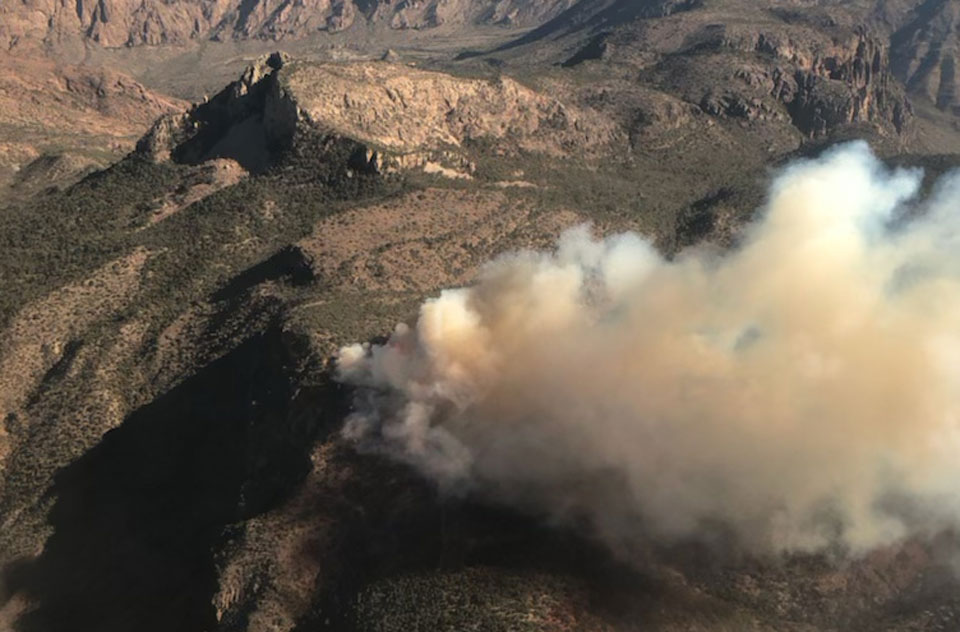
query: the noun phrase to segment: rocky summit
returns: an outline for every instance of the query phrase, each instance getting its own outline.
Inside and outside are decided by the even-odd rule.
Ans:
[[[410,458],[352,440],[344,422],[366,401],[393,401],[399,391],[367,391],[338,372],[339,349],[356,342],[401,347],[425,300],[492,275],[490,260],[536,261],[569,228],[588,223],[596,236],[634,231],[648,254],[688,271],[751,244],[751,223],[766,215],[772,178],[850,141],[862,141],[887,167],[925,170],[917,189],[936,194],[935,180],[960,166],[960,96],[956,84],[958,0],[401,0],[76,0],[11,0],[0,5],[0,526],[0,629],[24,632],[94,631],[731,630],[957,630],[960,626],[956,524],[941,525],[858,552],[846,548],[828,502],[819,515],[836,539],[815,549],[757,550],[717,519],[691,537],[659,538],[638,511],[629,545],[612,546],[601,525],[523,506],[520,491],[444,484]],[[930,261],[901,270],[888,292],[908,292]],[[494,288],[510,293],[516,310],[540,298],[505,280]],[[739,350],[765,334],[751,328],[722,345]],[[831,363],[797,353],[797,363],[820,375]],[[700,349],[710,350],[726,332],[699,330]],[[458,415],[449,401],[427,425]],[[563,479],[558,488],[579,491],[589,479]],[[548,331],[551,318],[516,327]],[[631,317],[623,310],[605,314],[605,324]],[[707,378],[683,386],[694,399]],[[591,289],[584,301],[601,306],[605,297]],[[441,335],[465,335],[452,319]],[[545,338],[539,347],[565,349],[563,341]],[[921,212],[909,205],[893,225]],[[662,303],[680,300],[663,285]],[[445,383],[433,395],[461,392]]]

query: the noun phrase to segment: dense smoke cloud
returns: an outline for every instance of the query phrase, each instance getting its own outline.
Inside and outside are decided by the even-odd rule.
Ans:
[[[643,237],[629,232],[596,241],[585,226],[564,233],[554,253],[514,253],[487,264],[472,287],[449,290],[424,303],[414,327],[399,325],[387,344],[346,346],[339,355],[340,380],[358,386],[356,408],[343,431],[369,449],[383,450],[418,467],[448,489],[466,489],[558,519],[585,522],[613,547],[626,546],[641,534],[666,539],[700,535],[719,524],[753,549],[807,551],[838,544],[854,552],[949,526],[960,513],[960,174],[943,178],[926,201],[916,201],[922,173],[911,170],[888,171],[861,142],[840,147],[815,160],[795,163],[776,177],[767,204],[736,250],[693,249],[667,261]]]

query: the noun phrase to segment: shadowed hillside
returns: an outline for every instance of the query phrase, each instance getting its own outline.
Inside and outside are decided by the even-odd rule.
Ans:
[[[385,387],[370,376],[348,380],[337,367],[343,345],[366,342],[401,351],[424,303],[450,287],[474,287],[490,260],[511,252],[553,252],[563,231],[587,222],[597,238],[631,230],[669,274],[709,267],[750,242],[750,221],[765,215],[772,180],[790,163],[827,154],[836,144],[860,138],[886,164],[926,169],[917,186],[923,196],[940,191],[935,179],[960,165],[953,69],[955,1],[810,2],[553,0],[383,2],[351,0],[57,3],[17,1],[0,7],[0,62],[0,250],[0,628],[30,632],[70,630],[372,631],[413,630],[864,630],[954,631],[960,620],[953,530],[917,534],[853,555],[840,542],[820,550],[757,552],[720,519],[674,541],[656,536],[648,515],[632,515],[630,543],[613,547],[594,514],[509,502],[517,486],[448,485],[387,442],[360,443],[341,432],[351,411],[387,410],[409,392],[449,393],[418,374]],[[616,505],[611,521],[633,511],[618,499],[642,497],[611,460],[596,471],[614,482],[591,487],[593,478],[562,480],[570,505],[584,495]],[[697,328],[695,349],[748,349],[765,335],[758,326],[734,333]],[[906,294],[930,272],[921,264],[904,270],[892,287]],[[828,375],[831,363],[799,354],[789,365]],[[443,426],[462,412],[449,402],[424,423]],[[531,349],[558,353],[571,342],[542,336]],[[922,205],[911,200],[890,223],[908,226]],[[514,308],[544,297],[519,283]],[[754,287],[745,276],[723,297],[731,302]],[[633,314],[626,308],[596,319],[612,327]],[[683,386],[693,399],[711,383],[704,376]],[[867,350],[878,355],[903,341],[894,335]],[[588,387],[601,368],[597,362],[571,388]],[[656,401],[680,390],[666,383],[649,394]],[[606,305],[599,291],[586,283],[589,302]],[[564,398],[529,397],[545,409]],[[671,356],[686,349],[678,328]]]

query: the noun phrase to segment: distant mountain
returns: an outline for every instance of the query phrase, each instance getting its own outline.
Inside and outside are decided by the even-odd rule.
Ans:
[[[957,1],[919,0],[394,0],[13,0],[0,7],[0,134],[0,629],[21,632],[232,632],[501,630],[674,631],[956,630],[960,615],[955,535],[908,542],[857,559],[829,553],[756,559],[726,548],[722,524],[711,541],[629,551],[632,566],[582,533],[466,495],[447,496],[402,463],[356,449],[340,433],[354,393],[335,379],[334,356],[343,343],[380,340],[442,289],[470,284],[485,263],[503,252],[549,248],[565,228],[589,221],[598,233],[638,230],[669,260],[696,272],[679,252],[695,244],[706,259],[742,242],[744,225],[763,205],[772,170],[846,139],[863,139],[888,162],[925,167],[931,176],[960,166],[960,135],[951,88]]]
[[[392,29],[421,29],[468,24],[492,24],[517,27],[536,26],[570,7],[575,0],[433,0],[392,2],[376,0],[78,0],[14,0],[0,7],[0,47],[11,48],[38,41],[55,43],[65,38],[82,37],[106,47],[177,44],[206,39],[256,38],[276,40],[303,37],[319,31],[336,32],[367,25],[380,26]]]

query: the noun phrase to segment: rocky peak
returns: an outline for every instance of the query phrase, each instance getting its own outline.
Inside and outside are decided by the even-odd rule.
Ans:
[[[245,70],[239,80],[230,86],[236,99],[247,95],[264,79],[282,68],[291,59],[286,53],[278,51],[259,58]]]
[[[344,64],[316,64],[289,60],[283,53],[274,53],[257,61],[236,81],[209,101],[194,107],[189,112],[161,119],[141,141],[138,150],[154,159],[194,163],[216,158],[231,158],[253,171],[262,170],[302,138],[324,138],[323,151],[348,157],[341,167],[371,171],[391,171],[415,168],[466,178],[472,169],[469,146],[483,142],[495,144],[499,153],[534,152],[557,157],[599,151],[618,136],[613,124],[590,110],[568,105],[505,77],[492,80],[468,79],[387,62],[368,62]]]
[[[275,52],[258,59],[246,69],[238,80],[233,82],[212,98],[192,107],[189,111],[162,117],[138,143],[137,150],[140,154],[157,161],[173,160],[180,163],[195,164],[217,158],[229,158],[235,160],[250,172],[260,172],[270,164],[275,154],[289,146],[297,123],[297,110],[279,91],[276,75],[290,59],[285,53]]]

